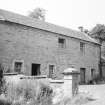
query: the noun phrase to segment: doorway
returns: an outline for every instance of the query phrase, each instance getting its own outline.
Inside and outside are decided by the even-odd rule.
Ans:
[[[91,69],[91,79],[93,80],[95,76],[95,69]]]
[[[31,75],[34,76],[40,75],[40,64],[36,64],[32,63],[32,70]]]
[[[85,75],[86,69],[84,68],[80,68],[80,80],[81,84],[85,84],[85,77],[86,79]]]

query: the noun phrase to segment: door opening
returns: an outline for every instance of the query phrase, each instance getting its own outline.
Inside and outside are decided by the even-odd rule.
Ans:
[[[81,84],[85,84],[85,82],[86,76],[85,78],[86,73],[85,75],[86,69],[84,68],[80,68],[80,80]]]
[[[40,64],[36,64],[32,63],[32,70],[31,75],[36,76],[36,75],[40,75]]]
[[[94,79],[95,75],[95,69],[91,69],[91,79]]]

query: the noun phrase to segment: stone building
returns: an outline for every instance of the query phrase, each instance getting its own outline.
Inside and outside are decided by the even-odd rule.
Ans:
[[[10,12],[4,10],[0,10],[0,63],[4,64],[5,70],[5,71],[16,72],[21,73],[21,72],[27,75],[47,75],[48,77],[55,78],[62,78],[62,74],[63,70],[72,66],[79,70],[81,72],[80,79],[81,82],[87,82],[87,81],[92,79],[94,75],[98,74],[98,69],[100,54],[99,55],[100,50],[100,46],[96,41],[85,34],[77,31],[58,26],[45,22],[33,19],[29,17],[24,16]]]

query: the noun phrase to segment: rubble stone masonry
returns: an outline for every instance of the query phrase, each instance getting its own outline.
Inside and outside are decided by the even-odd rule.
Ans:
[[[91,70],[92,68],[95,69],[96,73],[98,73],[99,55],[99,45],[95,44],[96,43],[89,42],[74,38],[69,37],[65,35],[61,35],[56,33],[54,33],[39,29],[26,26],[23,25],[10,22],[0,21],[0,62],[4,64],[5,66],[5,70],[9,69],[12,71],[14,71],[13,66],[14,61],[16,60],[20,60],[24,62],[23,72],[27,75],[31,75],[32,63],[41,64],[41,68],[40,68],[42,76],[43,75],[48,75],[49,73],[49,65],[53,65],[55,66],[54,71],[54,77],[57,78],[62,78],[62,73],[64,69],[71,67],[72,64],[76,69],[80,70],[80,68],[86,68],[86,80],[87,82],[90,78],[91,80]],[[62,48],[59,47],[58,38],[62,38],[65,39],[65,46],[66,47]],[[80,46],[80,42],[86,43],[85,44],[85,52],[82,54],[81,55]]]

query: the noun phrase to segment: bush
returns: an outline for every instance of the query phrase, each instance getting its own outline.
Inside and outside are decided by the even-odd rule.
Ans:
[[[4,83],[3,74],[4,68],[2,64],[0,64],[0,93],[1,95],[3,91]]]
[[[105,83],[105,78],[104,77],[100,77],[100,75],[96,75],[94,79],[92,81],[94,85],[94,83],[97,84],[101,84]]]
[[[10,102],[13,104],[11,105],[51,105],[52,95],[52,90],[49,85],[44,83],[41,81],[33,80],[35,81],[29,80],[23,80],[18,84],[11,83],[7,84],[7,89],[5,95],[6,99]]]
[[[12,103],[7,100],[4,94],[1,94],[0,97],[0,105],[11,105]]]

